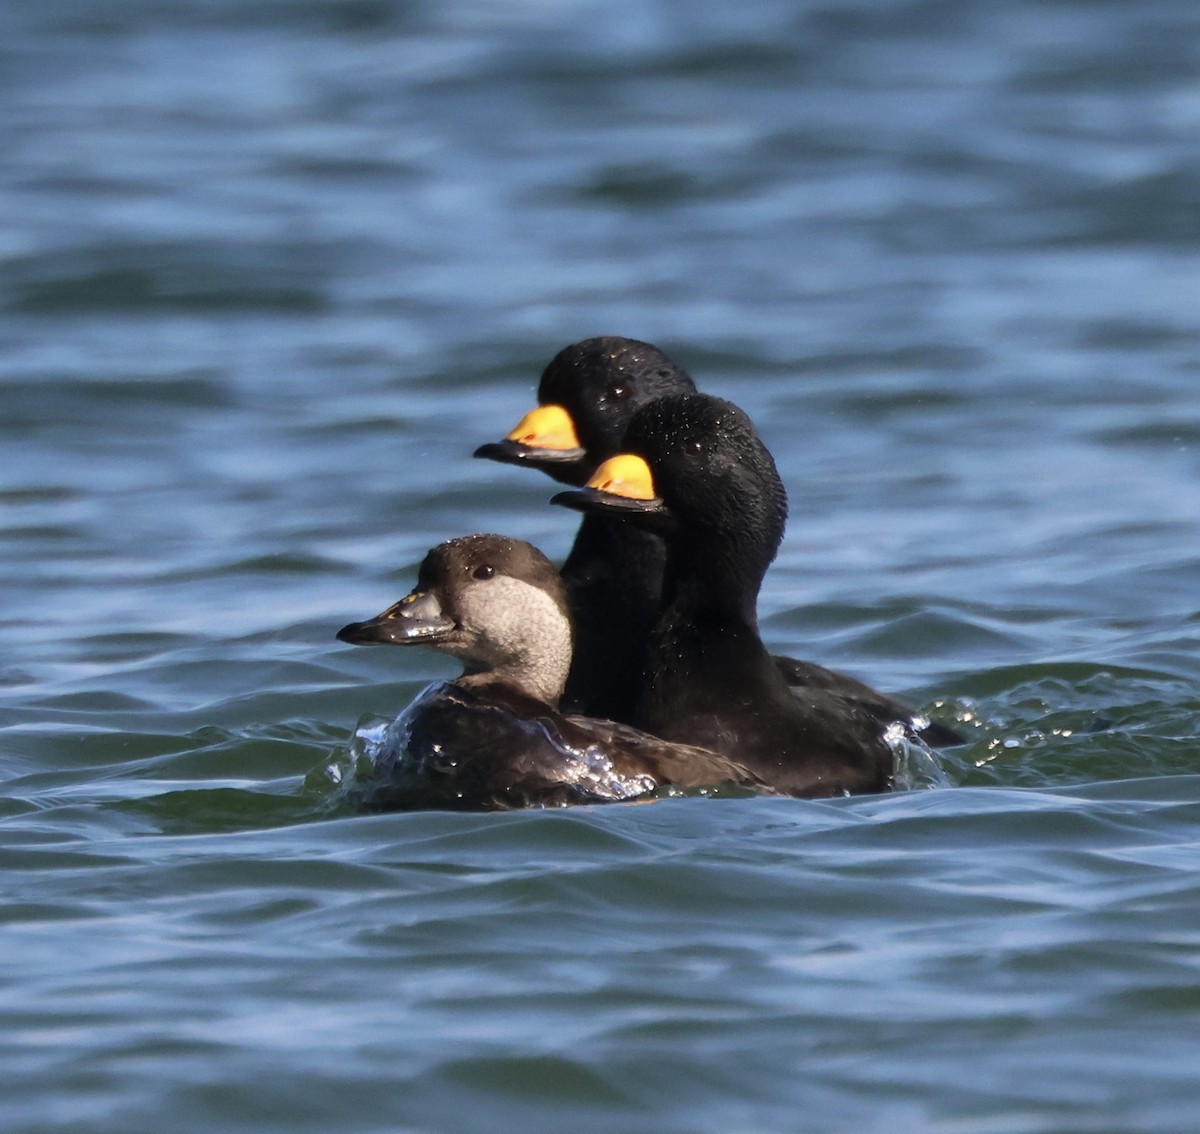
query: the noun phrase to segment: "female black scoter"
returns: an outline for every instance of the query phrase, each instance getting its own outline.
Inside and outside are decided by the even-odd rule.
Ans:
[[[692,746],[669,743],[622,724],[562,714],[556,710],[571,660],[571,625],[560,575],[540,552],[525,542],[494,535],[474,535],[448,541],[431,550],[422,563],[415,591],[373,619],[345,626],[336,637],[351,644],[429,645],[461,660],[465,671],[452,682],[434,682],[389,728],[366,792],[368,805],[376,808],[484,810],[606,802],[633,798],[663,786],[690,787],[735,784],[771,792],[757,777],[724,756]]]
[[[890,790],[895,759],[884,722],[860,701],[817,686],[791,688],[758,636],[756,606],[761,583],[782,539],[787,512],[786,495],[773,460],[744,412],[724,400],[698,393],[661,397],[637,412],[625,436],[625,451],[602,464],[585,488],[561,493],[552,501],[589,512],[600,512],[663,533],[667,549],[661,613],[648,645],[648,669],[634,723],[666,739],[711,748],[741,762],[779,791],[811,797]]]
[[[583,486],[601,463],[619,452],[633,415],[643,406],[665,395],[695,392],[694,382],[676,362],[652,344],[619,337],[599,337],[580,341],[561,350],[545,368],[538,387],[538,407],[525,416],[503,441],[480,445],[474,456],[538,468],[561,483]],[[563,701],[570,710],[629,722],[636,716],[647,635],[657,619],[665,553],[659,533],[616,521],[606,514],[585,514],[570,553],[562,569],[576,628],[575,654]],[[882,722],[900,721],[909,732],[934,745],[955,745],[962,740],[952,729],[916,716],[908,706],[856,679],[811,662],[776,655],[774,662],[797,695],[810,688],[825,689],[857,700]]]

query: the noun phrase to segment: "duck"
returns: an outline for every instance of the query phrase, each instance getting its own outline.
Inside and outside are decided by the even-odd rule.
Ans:
[[[537,392],[538,406],[525,415],[503,440],[478,446],[473,456],[540,470],[560,483],[580,489],[603,462],[618,454],[633,416],[645,405],[664,396],[697,392],[694,381],[682,366],[654,344],[615,335],[584,339],[560,350],[543,370]],[[585,513],[562,570],[576,629],[574,658],[563,700],[571,711],[633,723],[645,667],[645,644],[658,615],[666,553],[661,533],[599,513]],[[803,697],[808,689],[823,689],[857,701],[884,723],[899,722],[907,734],[937,748],[964,742],[954,730],[916,713],[910,706],[854,677],[809,661],[773,654],[774,663],[795,695]]]
[[[502,441],[484,444],[475,450],[474,457],[538,469],[560,483],[581,488],[602,461],[618,453],[630,418],[644,405],[667,394],[694,392],[694,382],[684,369],[657,346],[632,339],[603,335],[575,342],[558,352],[542,372],[537,393],[538,406],[525,415]],[[605,514],[584,516],[561,571],[575,626],[574,658],[564,693],[564,706],[574,713],[628,722],[635,712],[644,662],[643,647],[657,614],[666,549],[659,534],[616,522]]]
[[[602,463],[584,487],[558,493],[551,502],[660,533],[666,549],[660,612],[647,644],[647,664],[634,724],[667,740],[712,749],[740,763],[781,793],[805,798],[883,792],[893,788],[896,743],[900,729],[859,698],[821,685],[791,686],[760,638],[756,609],[761,584],[782,540],[787,516],[787,495],[772,457],[745,413],[726,400],[695,392],[658,398],[635,413],[625,434],[624,451]]]
[[[426,645],[460,660],[463,672],[453,680],[432,682],[387,729],[362,796],[364,805],[373,810],[500,810],[613,802],[645,797],[664,788],[686,791],[736,786],[767,795],[774,791],[737,762],[702,747],[668,742],[618,722],[565,714],[558,708],[571,662],[572,636],[569,606],[560,573],[538,549],[521,540],[494,534],[475,534],[446,541],[430,550],[420,565],[415,589],[374,618],[344,626],[336,637],[347,644]]]

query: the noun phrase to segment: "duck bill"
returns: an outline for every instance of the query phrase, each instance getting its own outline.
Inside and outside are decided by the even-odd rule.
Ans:
[[[601,464],[583,488],[560,493],[552,498],[551,503],[590,513],[604,513],[638,517],[666,518],[669,513],[662,499],[657,496],[649,466],[642,458],[631,454],[619,454]]]
[[[485,444],[475,450],[474,457],[512,464],[555,467],[577,465],[586,459],[586,451],[579,441],[573,420],[566,409],[557,405],[542,405],[526,414],[504,440]]]
[[[375,617],[366,621],[349,624],[338,631],[336,637],[343,642],[359,645],[436,643],[455,630],[455,622],[443,614],[440,604],[432,592],[414,591],[405,598]]]

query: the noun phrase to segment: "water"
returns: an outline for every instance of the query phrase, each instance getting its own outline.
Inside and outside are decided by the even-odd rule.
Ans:
[[[887,0],[834,3],[275,3],[9,2],[0,15],[0,729],[0,914],[0,1126],[7,1132],[448,1131],[1172,1133],[1194,1126],[1200,975],[1200,485],[1200,9],[1186,0],[974,4]],[[599,332],[651,339],[759,421],[792,495],[789,536],[762,595],[762,626],[772,648],[852,670],[965,729],[970,743],[944,760],[952,788],[854,800],[688,799],[552,813],[354,815],[303,784],[365,717],[391,716],[450,663],[429,653],[344,648],[332,633],[403,595],[427,546],[461,533],[500,529],[562,555],[575,518],[546,504],[552,484],[468,457],[528,409],[539,368],[565,343]]]

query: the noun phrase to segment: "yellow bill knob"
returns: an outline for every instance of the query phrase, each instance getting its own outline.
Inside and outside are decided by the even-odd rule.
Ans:
[[[577,436],[572,418],[565,408],[550,404],[538,407],[525,415],[513,430],[507,435],[506,440],[532,447],[554,450],[568,450],[582,448]]]
[[[587,487],[615,495],[637,500],[651,500],[657,498],[650,469],[642,458],[633,454],[623,453],[608,459],[599,466],[587,483]]]

